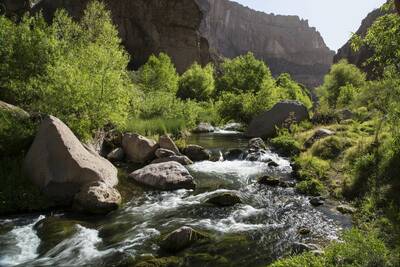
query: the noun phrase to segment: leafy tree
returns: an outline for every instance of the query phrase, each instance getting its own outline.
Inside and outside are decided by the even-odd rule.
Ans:
[[[269,83],[273,83],[273,79],[270,71],[263,61],[256,59],[252,53],[249,53],[233,59],[225,59],[221,66],[222,75],[217,81],[217,90],[219,94],[226,92],[242,93],[243,92],[258,92]]]
[[[169,92],[175,94],[178,89],[179,76],[169,56],[165,53],[161,53],[157,56],[153,55],[150,57],[145,65],[143,65],[139,71],[139,83],[143,91],[147,92],[156,91],[160,91]]]
[[[280,99],[284,99],[297,100],[301,102],[309,109],[311,108],[313,104],[309,95],[301,85],[294,81],[288,73],[283,73],[277,78],[276,83],[278,87],[277,89],[281,95]]]
[[[324,83],[317,91],[322,101],[326,101],[331,108],[336,108],[338,99],[340,95],[342,89],[348,87],[346,86],[360,87],[364,85],[366,80],[366,75],[354,65],[348,63],[347,60],[341,60],[338,64],[333,65],[331,71],[325,76]]]
[[[213,94],[215,89],[214,70],[212,65],[210,64],[203,68],[199,64],[195,63],[182,75],[179,81],[179,88],[177,94],[178,97],[185,100],[190,99],[200,101],[209,101]]]
[[[31,111],[37,111],[55,115],[64,121],[79,135],[84,138],[89,138],[92,131],[110,122],[117,124],[122,124],[127,114],[132,89],[126,68],[130,58],[122,48],[117,30],[112,23],[110,14],[103,5],[95,1],[89,4],[80,22],[74,22],[65,11],[57,11],[52,25],[47,25],[41,15],[29,18],[25,17],[20,24],[15,24],[3,18],[0,19],[0,43],[7,45],[0,47],[1,59],[5,59],[0,62],[1,82],[0,87],[5,89],[13,98],[13,102]]]

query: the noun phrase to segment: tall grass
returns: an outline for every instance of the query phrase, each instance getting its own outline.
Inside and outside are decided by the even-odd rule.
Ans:
[[[148,119],[132,118],[127,122],[125,130],[131,132],[139,133],[139,134],[147,136],[151,136],[162,135],[167,133],[176,136],[183,132],[183,131],[188,130],[184,119],[167,119],[160,117],[155,117],[157,118]]]

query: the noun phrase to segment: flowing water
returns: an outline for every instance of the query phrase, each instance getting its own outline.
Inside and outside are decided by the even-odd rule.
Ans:
[[[134,266],[135,262],[152,257],[168,257],[172,256],[160,250],[158,245],[162,236],[182,226],[188,226],[207,233],[213,238],[199,242],[176,255],[182,259],[183,266],[264,266],[282,256],[290,254],[294,242],[321,244],[337,239],[341,230],[349,225],[348,218],[339,215],[327,206],[320,208],[315,208],[310,205],[307,197],[297,194],[293,188],[273,188],[255,183],[257,177],[267,174],[278,175],[287,180],[291,179],[291,167],[287,160],[269,151],[265,156],[280,164],[277,168],[270,168],[266,163],[241,160],[234,161],[200,162],[187,166],[199,185],[195,191],[183,190],[165,192],[137,190],[134,197],[121,208],[107,216],[97,217],[83,217],[70,213],[22,216],[15,218],[0,219],[0,266]],[[196,143],[208,148],[218,155],[231,148],[244,148],[248,140],[233,132],[220,131],[212,134],[193,135],[189,138],[188,143]],[[217,208],[203,203],[212,194],[233,190],[243,198],[243,204],[238,204],[233,207]],[[53,219],[51,226],[44,234],[34,225],[46,216]],[[301,235],[298,230],[305,227],[311,232],[306,235]]]

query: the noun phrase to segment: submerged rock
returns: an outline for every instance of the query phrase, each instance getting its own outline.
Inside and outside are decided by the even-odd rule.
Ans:
[[[177,155],[180,155],[180,152],[174,141],[167,135],[163,135],[159,137],[159,144],[160,148],[165,149],[172,151]]]
[[[276,134],[276,128],[282,127],[289,120],[299,122],[309,119],[309,114],[307,108],[301,103],[297,101],[283,101],[278,103],[271,109],[262,113],[258,116],[254,118],[249,125],[246,134],[249,137],[270,137]]]
[[[241,159],[242,157],[245,153],[242,149],[230,149],[229,151],[224,154],[224,156],[223,156],[225,160],[232,161]]]
[[[184,260],[183,258],[179,257],[168,257],[156,258],[153,256],[152,258],[140,261],[140,262],[133,266],[136,267],[178,267],[183,266]]]
[[[203,239],[207,238],[207,236],[189,227],[184,226],[174,231],[166,236],[162,241],[160,245],[161,248],[166,251],[175,253],[180,251],[191,246],[191,245],[200,240]]]
[[[162,158],[166,158],[171,156],[175,156],[176,154],[176,153],[170,150],[164,148],[160,148],[155,151],[155,153],[156,157],[160,159]]]
[[[127,157],[131,162],[138,163],[145,163],[155,158],[155,152],[160,146],[153,140],[147,138],[143,136],[136,134],[129,133],[123,135],[122,142],[122,146]]]
[[[216,206],[224,207],[233,206],[239,203],[242,203],[242,200],[236,193],[232,192],[225,192],[221,193],[218,193],[212,196],[206,200],[206,203],[212,204]]]
[[[117,209],[121,203],[122,199],[120,193],[116,189],[109,186],[103,183],[95,183],[89,184],[82,187],[80,192],[75,195],[74,202],[73,206],[75,210],[88,213],[97,214],[106,214],[112,211]]]
[[[156,160],[152,161],[152,164],[168,162],[174,161],[172,162],[177,162],[185,166],[185,165],[189,165],[193,164],[193,160],[192,162],[188,157],[184,156],[182,156],[172,155],[172,156],[155,159]]]
[[[198,161],[203,161],[210,160],[211,156],[211,153],[204,148],[200,146],[196,145],[189,145],[183,150],[183,154],[190,158],[191,160],[195,162]]]
[[[277,177],[265,176],[263,176],[259,178],[258,177],[257,182],[260,184],[271,186],[279,186],[281,184],[281,180]]]
[[[196,133],[207,133],[214,132],[215,130],[215,129],[211,124],[207,123],[201,123],[191,132]]]
[[[164,190],[189,189],[195,189],[196,185],[194,179],[183,165],[179,164],[180,163],[170,161],[170,162],[154,164],[149,165],[130,174],[129,177],[133,179],[137,182],[157,189]]]
[[[267,147],[266,146],[265,142],[260,138],[252,138],[254,139],[250,139],[248,144],[248,148],[251,150],[259,151],[260,150],[266,150]]]
[[[309,201],[311,205],[315,206],[319,206],[324,205],[325,201],[324,202],[324,198],[319,196],[320,197],[312,197]]]
[[[26,174],[30,177],[32,181],[42,189],[44,193],[54,200],[62,204],[68,205],[72,202],[74,195],[80,191],[82,186],[94,182],[101,182],[111,188],[118,184],[117,170],[110,162],[94,153],[90,153],[81,143],[68,127],[60,120],[54,117],[50,116],[43,120],[33,143],[24,161],[24,167]]]

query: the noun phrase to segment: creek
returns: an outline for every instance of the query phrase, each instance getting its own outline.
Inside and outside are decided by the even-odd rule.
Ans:
[[[295,242],[323,245],[337,239],[342,229],[350,226],[350,219],[339,214],[329,204],[316,208],[310,205],[308,197],[295,192],[294,188],[272,187],[258,184],[255,179],[264,175],[273,175],[292,182],[290,162],[269,150],[263,157],[269,158],[278,163],[278,167],[269,167],[267,163],[260,161],[237,160],[233,161],[199,162],[187,167],[197,182],[196,190],[181,190],[170,192],[162,192],[145,189],[138,189],[131,200],[127,201],[120,209],[106,216],[98,217],[85,217],[67,212],[62,212],[51,214],[32,214],[6,218],[0,218],[0,266],[130,266],[126,262],[135,262],[152,257],[167,257],[174,256],[161,251],[159,247],[160,239],[166,234],[182,226],[187,226],[208,233],[213,239],[197,243],[176,255],[181,258],[185,266],[241,266],[265,266],[280,257],[290,254]],[[236,132],[218,131],[216,133],[192,135],[186,142],[201,145],[211,150],[217,157],[232,148],[246,148],[248,140]],[[243,204],[221,208],[204,204],[205,200],[213,193],[233,191],[241,196]],[[48,229],[41,230],[34,226],[39,220],[52,217]],[[305,227],[309,233],[304,235],[299,232]]]

